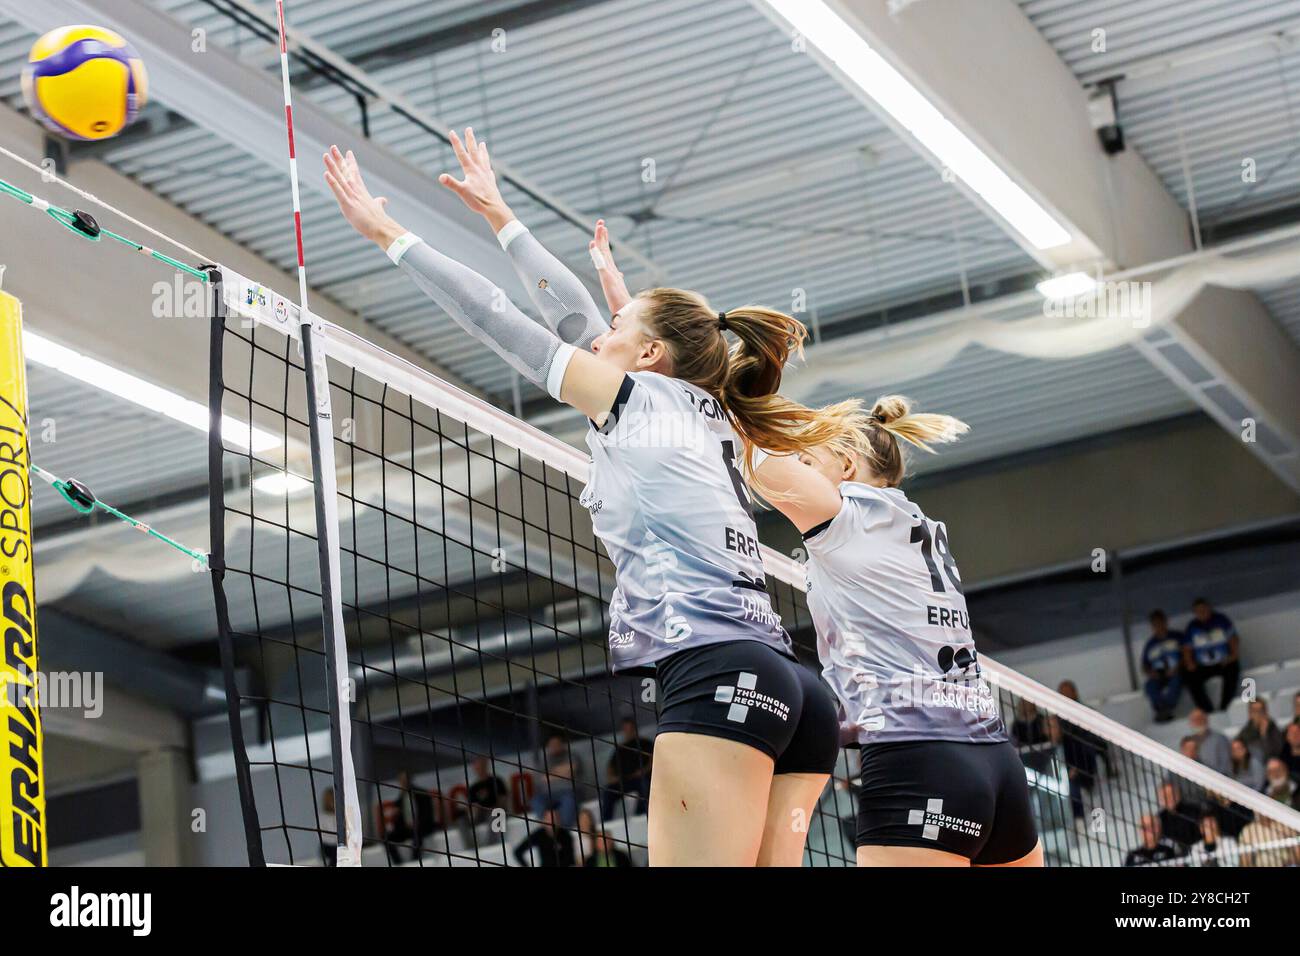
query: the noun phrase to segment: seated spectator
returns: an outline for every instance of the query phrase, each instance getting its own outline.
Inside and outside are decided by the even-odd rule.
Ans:
[[[1022,697],[1018,702],[1012,732],[1019,746],[1025,747],[1041,745],[1050,741],[1046,719],[1032,702]]]
[[[1193,603],[1193,619],[1186,627],[1184,645],[1183,679],[1197,707],[1206,712],[1214,711],[1214,707],[1205,690],[1206,682],[1215,677],[1221,677],[1220,709],[1226,710],[1237,691],[1240,670],[1239,657],[1239,635],[1229,618],[1213,609],[1206,599],[1200,598]]]
[[[1214,813],[1208,811],[1201,817],[1200,824],[1201,840],[1190,848],[1187,865],[1201,867],[1234,867],[1238,865],[1238,855],[1236,841],[1232,838],[1221,833],[1218,820]]]
[[[403,769],[398,776],[398,785],[402,792],[402,799],[404,810],[409,811],[410,823],[414,844],[419,847],[425,838],[433,833],[440,825],[435,812],[433,797],[429,791],[413,784],[409,773]]]
[[[582,865],[587,856],[592,852],[596,844],[596,836],[600,831],[600,826],[595,816],[591,810],[584,806],[578,812],[576,829],[578,865]]]
[[[1072,810],[1076,819],[1083,818],[1085,810],[1083,799],[1084,793],[1090,792],[1097,779],[1097,766],[1099,759],[1106,759],[1108,745],[1104,739],[1068,721],[1057,718],[1050,722],[1053,742],[1061,746],[1067,769]],[[1079,700],[1077,688],[1072,681],[1064,680],[1058,686],[1058,693],[1074,702]]]
[[[405,801],[401,799],[385,799],[380,802],[379,813],[381,831],[390,865],[397,865],[404,862],[402,850],[409,850],[409,860],[415,860],[416,853],[413,843],[414,831],[408,818]]]
[[[508,790],[505,783],[491,771],[490,763],[486,757],[480,756],[474,759],[472,765],[473,777],[468,787],[467,798],[470,808],[471,817],[476,824],[490,818],[492,810],[506,809]]]
[[[403,851],[408,851],[409,862],[417,858],[423,839],[440,826],[435,811],[433,797],[428,791],[414,785],[407,770],[398,773],[396,788],[383,787],[385,791],[397,790],[392,799],[382,799],[378,808],[380,828],[390,864],[395,865],[405,862]]]
[[[1182,692],[1181,670],[1183,655],[1183,633],[1169,629],[1167,617],[1163,610],[1152,610],[1149,618],[1152,632],[1142,651],[1142,666],[1146,681],[1144,687],[1153,709],[1156,721],[1162,723],[1172,720]]]
[[[1221,832],[1224,836],[1236,839],[1244,827],[1254,819],[1254,811],[1234,802],[1228,797],[1219,793],[1208,793],[1205,802],[1205,812],[1212,812],[1218,821]]]
[[[1128,867],[1148,866],[1179,858],[1185,854],[1186,850],[1164,836],[1161,831],[1159,818],[1149,814],[1141,818],[1140,825],[1141,845],[1127,853],[1123,866]]]
[[[1017,702],[1015,719],[1012,725],[1011,734],[1021,754],[1022,760],[1026,766],[1039,773],[1049,772],[1053,757],[1048,721],[1031,701],[1022,698]]]
[[[1293,723],[1287,726],[1284,741],[1284,746],[1279,758],[1286,764],[1289,775],[1300,785],[1300,723]]]
[[[1285,745],[1285,740],[1282,732],[1270,717],[1266,701],[1257,700],[1250,702],[1248,719],[1238,736],[1243,742],[1257,750],[1263,759],[1280,755]]]
[[[1258,819],[1245,827],[1237,838],[1239,854],[1239,865],[1243,867],[1279,867],[1293,865],[1294,848],[1285,846],[1271,846],[1270,844],[1287,839],[1292,834],[1285,828],[1272,820]]]
[[[637,799],[633,813],[640,816],[646,813],[649,794],[653,743],[641,737],[635,720],[629,716],[621,722],[616,748],[608,763],[606,770],[607,787],[601,794],[601,818],[607,820],[613,817],[615,804],[625,795],[634,795]]]
[[[1228,776],[1232,775],[1231,747],[1228,738],[1210,727],[1208,715],[1204,709],[1198,707],[1191,712],[1188,719],[1192,729],[1191,737],[1197,741],[1198,761],[1211,769]]]
[[[1200,839],[1199,824],[1202,808],[1197,802],[1183,798],[1178,784],[1173,781],[1167,781],[1159,786],[1158,797],[1160,807],[1159,820],[1161,833],[1167,838],[1185,850]]]
[[[545,777],[538,782],[530,809],[532,816],[541,820],[547,810],[555,810],[559,827],[574,828],[577,821],[577,796],[574,780],[579,770],[579,762],[572,756],[568,740],[562,735],[556,734],[547,739],[544,750]]]
[[[575,859],[572,836],[559,823],[557,811],[548,809],[541,816],[540,825],[534,828],[528,837],[515,848],[514,857],[519,865],[537,867],[573,867]]]
[[[603,831],[598,831],[595,836],[595,846],[591,854],[586,857],[582,864],[585,867],[606,867],[629,868],[633,865],[630,857]]]
[[[605,832],[589,809],[584,807],[579,811],[577,828],[578,850],[579,866],[614,867],[632,867],[632,861]]]
[[[1264,781],[1264,759],[1254,747],[1248,746],[1242,738],[1238,737],[1230,743],[1233,779],[1252,790],[1260,791]]]
[[[1300,809],[1300,792],[1294,779],[1288,774],[1286,765],[1281,758],[1275,758],[1269,760],[1266,766],[1266,777],[1263,791],[1267,796],[1284,804],[1294,809]]]
[[[1293,697],[1293,718],[1291,722],[1292,725],[1300,725],[1300,691],[1297,691]]]

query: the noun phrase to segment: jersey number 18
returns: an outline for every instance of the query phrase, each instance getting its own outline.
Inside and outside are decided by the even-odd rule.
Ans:
[[[955,561],[951,553],[945,529],[942,523],[935,523],[933,537],[929,522],[923,519],[920,524],[912,528],[910,542],[920,545],[921,553],[930,575],[932,590],[937,593],[944,593],[946,589],[938,567],[934,559],[934,550],[938,551],[944,572],[953,590],[958,594],[964,594]]]

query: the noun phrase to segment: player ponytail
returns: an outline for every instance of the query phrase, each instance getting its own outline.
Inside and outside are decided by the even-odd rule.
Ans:
[[[755,447],[771,452],[783,453],[798,452],[829,440],[836,433],[837,425],[834,418],[777,394],[785,365],[792,355],[801,355],[807,331],[801,322],[783,313],[757,306],[747,306],[722,314],[727,327],[738,339],[730,349],[728,373],[720,396],[748,450]]]
[[[951,416],[929,413],[913,413],[911,400],[899,395],[887,395],[878,399],[869,412],[863,412],[860,402],[853,400],[825,407],[821,413],[839,420],[841,426],[839,433],[826,443],[827,447],[848,460],[864,459],[874,476],[882,478],[889,487],[898,487],[906,476],[907,462],[903,442],[928,453],[935,454],[934,444],[954,442],[969,430],[969,425]]]
[[[882,396],[867,413],[859,400],[849,400],[814,410],[777,394],[785,364],[792,355],[800,355],[808,332],[800,321],[781,312],[754,305],[717,313],[699,293],[673,288],[655,288],[639,293],[650,305],[645,322],[649,332],[663,341],[671,359],[671,374],[717,397],[745,445],[742,460],[751,483],[766,497],[773,496],[752,473],[752,453],[755,448],[771,454],[799,453],[813,447],[826,447],[850,461],[861,460],[891,487],[902,484],[907,464],[901,442],[934,454],[933,444],[953,442],[969,430],[966,424],[948,415],[911,412],[911,400],[897,395]],[[731,333],[736,340],[729,343],[725,333]]]
[[[848,462],[861,462],[869,472],[863,479],[881,478],[889,488],[900,486],[908,470],[907,445],[934,455],[934,445],[954,442],[970,430],[967,424],[949,415],[911,412],[912,401],[900,395],[886,395],[877,400],[870,411],[864,411],[860,400],[847,400],[813,410],[776,395],[761,403],[752,417],[757,424],[748,430],[740,429],[746,442],[746,469],[751,485],[770,501],[792,496],[766,487],[753,472],[750,455],[755,447],[770,453],[796,453],[814,447],[824,447]]]
[[[751,449],[756,447],[774,453],[793,453],[828,442],[839,433],[843,425],[836,417],[777,395],[785,364],[792,355],[800,354],[808,331],[799,320],[778,311],[752,305],[717,313],[700,294],[680,289],[658,288],[644,291],[638,296],[651,304],[646,324],[650,332],[664,342],[672,360],[671,375],[696,385],[718,399],[745,445],[744,461],[749,462]],[[726,333],[736,337],[729,343]]]

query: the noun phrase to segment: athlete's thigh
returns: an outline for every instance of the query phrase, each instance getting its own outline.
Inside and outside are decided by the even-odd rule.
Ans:
[[[982,864],[973,862],[971,866],[988,867],[1041,867],[1045,866],[1044,853],[1040,840],[1029,853],[1018,859],[1009,862]]]
[[[790,667],[802,690],[801,710],[790,743],[777,759],[769,799],[763,842],[759,855],[759,866],[798,866],[802,864],[805,844],[815,808],[839,756],[839,724],[837,707],[831,692],[813,671],[796,662],[791,662]]]
[[[656,736],[648,818],[649,865],[653,866],[755,866],[763,837],[774,760],[753,746],[729,739],[693,733],[669,732]]]
[[[969,859],[959,854],[933,849],[905,846],[873,845],[871,846],[859,846],[856,853],[857,865],[861,867],[967,867],[971,865]]]
[[[688,649],[661,661],[657,667],[660,699],[659,733],[656,739],[649,814],[652,865],[754,865],[759,855],[774,765],[793,737],[802,711],[802,690],[791,660],[764,644],[745,639]]]
[[[808,833],[816,806],[829,778],[828,774],[786,773],[773,775],[757,865],[794,867],[801,866]]]

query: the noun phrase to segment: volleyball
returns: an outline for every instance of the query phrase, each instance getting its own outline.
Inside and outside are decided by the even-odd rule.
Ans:
[[[119,34],[97,26],[77,25],[59,28],[45,34],[33,46],[22,73],[22,88],[29,110],[52,132],[75,140],[102,140],[116,135],[135,119],[147,100],[147,73],[143,62],[132,46]]]

